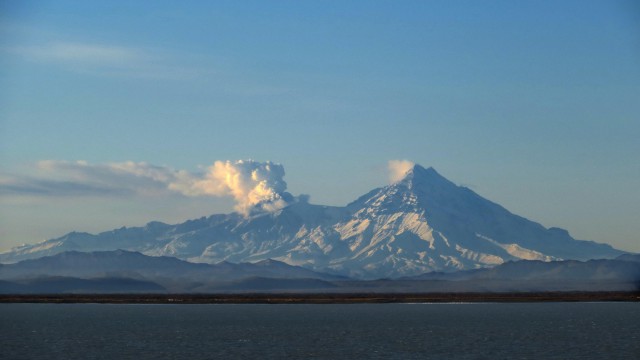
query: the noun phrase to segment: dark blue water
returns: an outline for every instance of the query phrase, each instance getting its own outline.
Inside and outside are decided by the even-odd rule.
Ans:
[[[640,359],[640,303],[533,303],[529,304],[362,304],[340,305],[192,305],[0,304],[0,359],[228,359],[281,358],[304,359],[309,358],[332,359]]]

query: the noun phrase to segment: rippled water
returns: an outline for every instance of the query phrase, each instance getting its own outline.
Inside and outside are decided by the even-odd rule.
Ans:
[[[148,359],[172,358],[199,359],[261,358],[386,359],[640,359],[640,303],[530,303],[526,304],[360,304],[338,305],[188,305],[0,304],[0,359],[118,359],[125,358]]]

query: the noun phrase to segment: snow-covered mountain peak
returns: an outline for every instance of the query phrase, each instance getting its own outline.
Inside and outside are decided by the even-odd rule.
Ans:
[[[440,176],[437,172],[433,167],[430,167],[426,168],[418,164],[414,164],[405,174],[405,175],[402,180],[409,178],[413,178],[414,176],[421,177],[435,175]]]
[[[391,186],[395,185],[408,188],[415,191],[417,190],[426,191],[430,190],[445,191],[445,190],[452,191],[459,187],[438,173],[433,167],[425,168],[417,164],[409,170],[401,180]]]
[[[459,187],[442,176],[433,167],[425,168],[417,164],[407,171],[402,179],[387,186],[375,189],[347,206],[355,214],[361,214],[365,212],[372,215],[402,212],[423,213],[434,204],[446,203],[448,199],[456,198],[464,188]]]

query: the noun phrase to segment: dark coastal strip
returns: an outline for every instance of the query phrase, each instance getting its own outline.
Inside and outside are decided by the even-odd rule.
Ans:
[[[471,302],[499,302],[508,303],[531,302],[599,302],[603,301],[612,302],[640,302],[640,292],[542,292],[538,293],[465,293],[401,294],[397,293],[381,294],[288,294],[284,293],[274,294],[261,293],[241,294],[74,294],[20,295],[0,295],[0,303],[97,303],[120,304],[338,304],[361,303],[448,303]]]

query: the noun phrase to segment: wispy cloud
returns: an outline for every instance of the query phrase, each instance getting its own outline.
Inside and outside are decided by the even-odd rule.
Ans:
[[[7,53],[19,56],[28,61],[57,65],[71,71],[103,76],[113,76],[143,78],[179,79],[191,79],[209,72],[203,69],[181,65],[176,63],[169,54],[153,50],[109,44],[70,42],[53,41],[47,43],[35,45],[9,47],[4,49]]]
[[[17,176],[7,175],[0,177],[0,194],[7,196],[48,197],[83,197],[92,196],[96,197],[141,196],[150,196],[165,195],[176,192],[168,189],[168,184],[174,182],[181,176],[181,172],[165,167],[150,165],[145,163],[125,162],[93,165],[83,161],[72,162],[47,160],[39,162],[35,165],[35,175],[21,175]]]
[[[142,52],[136,49],[118,46],[61,42],[53,42],[44,45],[36,46],[16,47],[11,49],[15,53],[21,55],[33,60],[44,61],[49,61],[73,64],[88,64],[106,66],[130,66],[144,60],[145,56]]]
[[[23,177],[7,176],[0,179],[0,194],[6,196],[16,195],[36,197],[75,197],[98,196],[124,196],[133,195],[129,189],[112,187],[101,184],[91,184],[74,181],[54,180],[41,179],[30,177]]]

